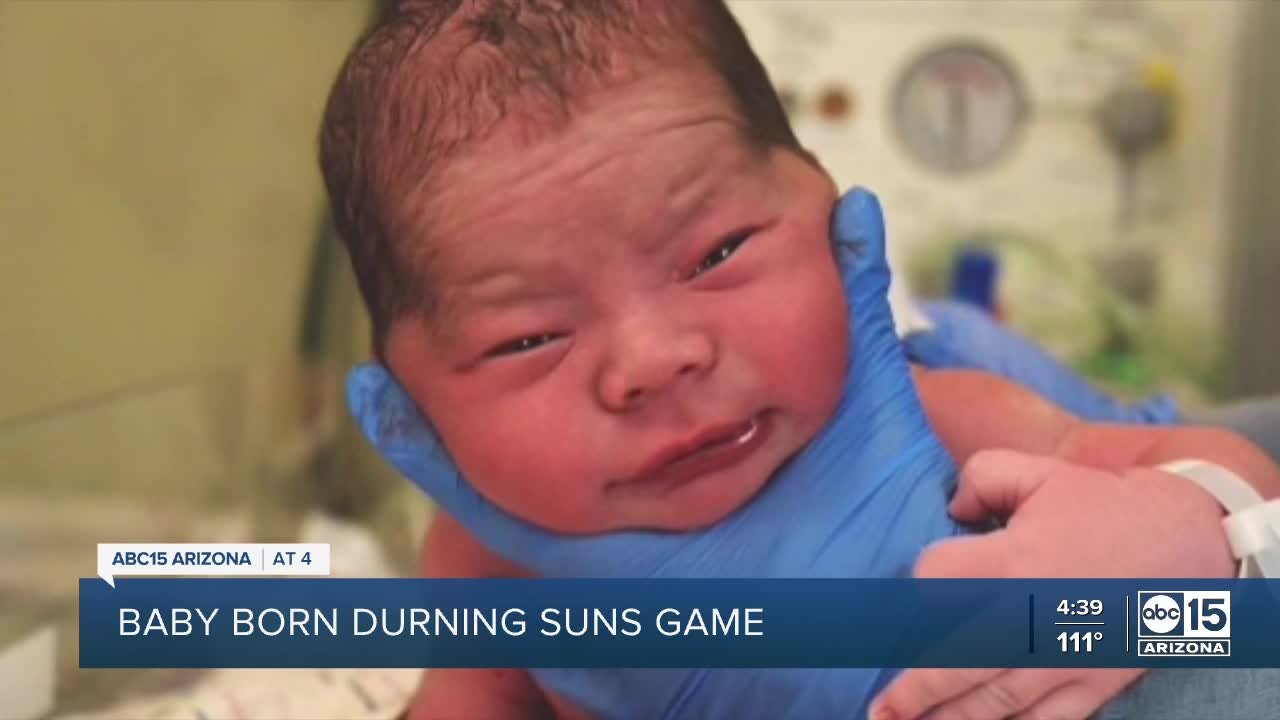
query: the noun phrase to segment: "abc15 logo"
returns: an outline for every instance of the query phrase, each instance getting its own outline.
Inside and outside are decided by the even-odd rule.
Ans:
[[[1231,599],[1229,590],[1213,590],[1209,591],[1139,591],[1138,596],[1139,620],[1138,637],[1143,638],[1172,638],[1225,639],[1230,637],[1230,611]]]

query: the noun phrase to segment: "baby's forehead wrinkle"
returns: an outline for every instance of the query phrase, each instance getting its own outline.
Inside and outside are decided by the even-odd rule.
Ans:
[[[512,189],[531,203],[538,203],[550,187],[573,188],[573,194],[607,205],[613,216],[614,231],[630,236],[653,230],[658,222],[672,232],[698,216],[726,186],[735,182],[748,163],[749,151],[740,150],[736,118],[712,115],[657,124],[607,137],[602,135],[588,136],[576,152],[568,144],[552,143],[543,158],[534,158],[534,169],[517,182],[525,187]],[[718,127],[728,127],[731,140],[704,135],[719,132]],[[569,216],[566,223],[586,223],[586,218]],[[590,232],[590,225],[565,229]]]
[[[574,168],[575,180],[554,176],[552,185],[578,197],[592,197],[591,204],[521,226],[513,218],[530,218],[522,210],[544,194],[529,190],[530,201],[513,201],[513,195],[498,193],[501,204],[492,208],[485,202],[453,218],[450,229],[437,223],[433,248],[437,259],[432,286],[443,293],[444,317],[455,317],[477,306],[500,305],[505,297],[539,295],[538,287],[572,284],[560,276],[573,274],[564,264],[602,268],[624,256],[633,258],[658,256],[688,239],[686,229],[701,221],[724,193],[741,191],[750,152],[735,158],[722,151],[719,159],[680,165],[674,174],[654,174],[637,165],[633,186],[619,185],[628,168],[615,168],[615,174],[594,176],[619,159],[609,155]],[[657,189],[644,189],[638,201],[626,196],[651,176],[659,184]],[[540,207],[560,207],[553,194]],[[506,288],[518,284],[523,286],[507,293]],[[582,189],[595,183],[595,190]]]
[[[454,302],[447,292],[438,293],[439,301],[434,304],[430,313],[422,319],[430,336],[437,342],[446,343],[455,337],[460,326],[460,314]]]

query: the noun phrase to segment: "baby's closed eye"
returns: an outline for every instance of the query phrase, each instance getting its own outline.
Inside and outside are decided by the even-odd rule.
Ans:
[[[722,241],[698,263],[689,278],[697,277],[713,269],[727,260],[737,252],[739,248],[754,235],[755,229],[734,233]]]
[[[496,357],[517,354],[534,350],[563,337],[564,335],[555,332],[529,335],[506,341],[498,344],[485,353],[486,357]]]

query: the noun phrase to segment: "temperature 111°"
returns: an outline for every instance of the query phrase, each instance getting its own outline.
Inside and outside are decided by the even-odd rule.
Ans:
[[[1062,632],[1058,634],[1057,639],[1063,653],[1089,653],[1093,651],[1095,642],[1100,642],[1103,638],[1103,631],[1074,631],[1072,632]]]

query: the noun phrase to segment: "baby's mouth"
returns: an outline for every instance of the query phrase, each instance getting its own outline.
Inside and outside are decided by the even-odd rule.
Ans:
[[[701,477],[730,468],[742,462],[763,444],[770,434],[772,426],[769,414],[761,412],[742,422],[712,427],[699,433],[688,441],[669,446],[653,456],[645,465],[643,469],[624,484],[646,492],[666,493]]]

